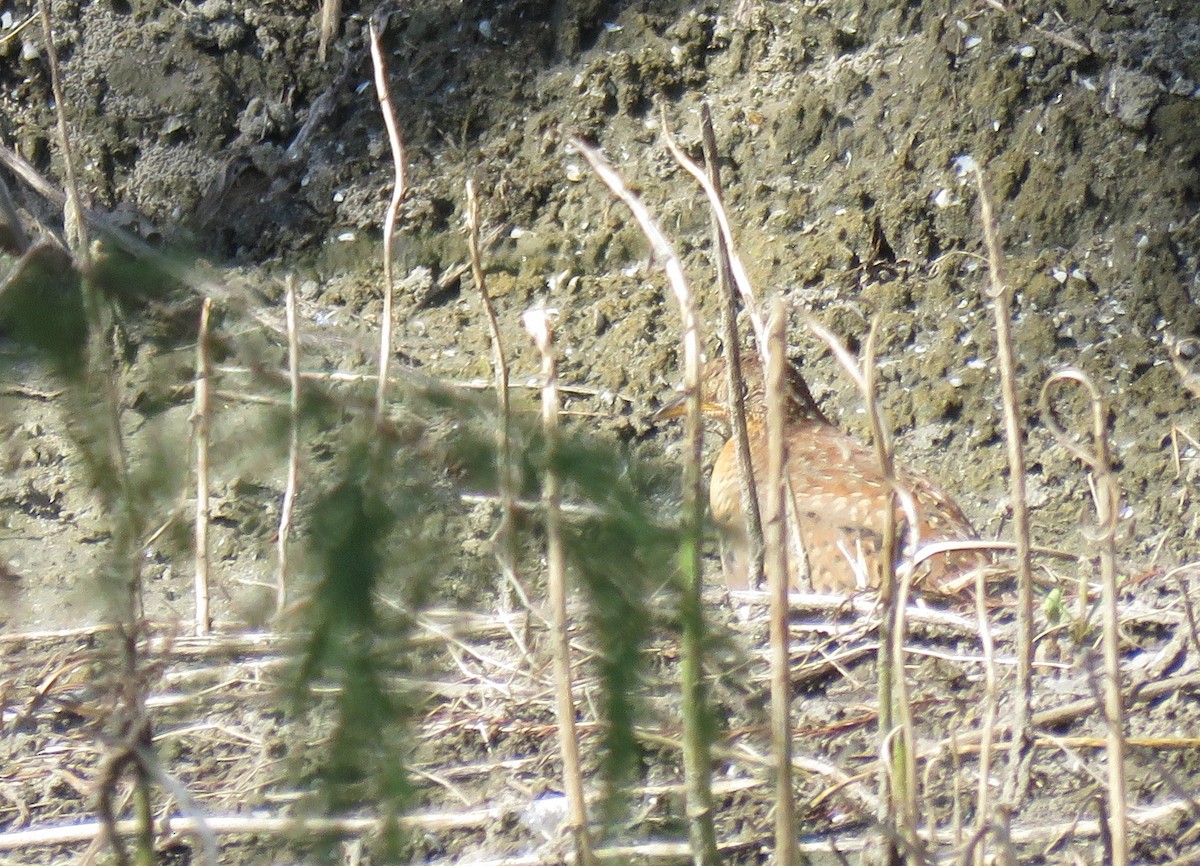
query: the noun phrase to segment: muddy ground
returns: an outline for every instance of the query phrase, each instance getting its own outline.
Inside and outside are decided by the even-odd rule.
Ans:
[[[1132,755],[1131,801],[1148,809],[1196,790],[1195,750],[1179,741],[1199,724],[1184,601],[1197,557],[1200,413],[1187,376],[1200,332],[1200,10],[1190,3],[817,2],[797,4],[424,3],[379,15],[411,184],[396,237],[398,389],[418,372],[472,387],[491,378],[487,327],[466,263],[464,183],[473,178],[480,193],[488,281],[523,409],[539,367],[520,315],[538,302],[555,309],[568,408],[580,427],[652,469],[660,510],[669,514],[678,430],[655,428],[650,417],[678,377],[678,313],[642,237],[565,140],[577,134],[602,147],[671,235],[699,297],[710,352],[718,329],[707,213],[693,183],[663,149],[657,104],[688,151],[699,153],[699,106],[711,105],[734,235],[761,299],[779,291],[790,302],[791,340],[818,397],[845,428],[866,436],[858,395],[801,320],[812,315],[857,349],[874,319],[882,320],[880,395],[902,459],[938,478],[986,537],[1006,534],[1010,515],[992,320],[976,193],[961,157],[974,157],[988,177],[1014,299],[1015,348],[1028,436],[1028,480],[1035,542],[1068,551],[1094,553],[1087,475],[1038,418],[1037,395],[1048,373],[1070,365],[1087,372],[1111,404],[1111,442],[1125,498],[1119,534],[1131,677],[1184,678],[1132,716],[1130,732],[1166,738]],[[310,3],[139,3],[51,3],[78,180],[93,211],[219,285],[212,545],[217,619],[225,633],[261,627],[269,611],[284,455],[277,385],[260,371],[283,365],[283,282],[297,285],[306,370],[360,374],[373,370],[381,309],[381,225],[393,172],[363,39],[375,7],[347,4],[324,60]],[[4,569],[4,689],[10,762],[0,820],[9,831],[87,816],[97,753],[76,713],[28,702],[50,669],[93,651],[93,636],[25,638],[30,633],[95,626],[105,615],[95,577],[112,545],[113,527],[83,455],[79,400],[26,346],[13,322],[0,320],[0,562]],[[192,620],[187,487],[198,280],[162,277],[126,260],[110,237],[98,249],[116,324],[113,339],[128,447],[145,488],[146,531],[165,526],[143,557],[147,615],[167,634]],[[476,699],[468,667],[430,651],[447,682],[423,715],[421,808],[496,808],[477,828],[422,832],[412,850],[432,857],[554,856],[515,806],[559,785],[541,667],[494,700]],[[169,664],[190,695],[156,725],[230,716],[219,744],[182,741],[193,762],[173,766],[215,812],[285,811],[306,786],[269,768],[312,732],[283,724],[267,682],[284,649],[233,642],[226,665],[190,678],[183,644]],[[60,190],[65,174],[37,9],[12,2],[0,8],[0,114],[2,142]],[[796,706],[804,753],[851,772],[873,753],[868,721],[870,658],[818,680]],[[978,726],[978,638],[949,629],[929,636],[943,658],[914,661],[928,740]],[[446,533],[434,603],[494,611],[493,507],[468,505],[428,532]],[[1042,757],[1024,827],[1042,827],[1089,812],[1104,759],[1092,746],[1060,742]],[[754,862],[771,826],[762,787],[724,794],[722,836]],[[1091,694],[1082,651],[1049,633],[1038,710]],[[298,519],[302,539],[344,437],[325,420],[307,430]],[[10,171],[4,175],[28,236],[63,234],[62,205]],[[1138,836],[1138,862],[1187,862],[1197,848],[1173,811]],[[719,692],[724,721],[762,748],[760,659],[750,695]],[[629,839],[680,839],[676,795],[648,794]],[[946,824],[976,782],[934,762],[928,789],[931,816]],[[1021,862],[1096,861],[1096,833],[1068,843],[1034,837]],[[806,814],[815,837],[862,836],[862,811],[824,806]],[[374,387],[321,383],[340,399],[347,427]],[[276,862],[271,834],[232,844],[247,862]],[[678,759],[656,745],[646,784],[675,782]],[[1038,574],[1071,589],[1081,567],[1047,558]],[[446,783],[450,762],[485,768],[468,786]],[[58,754],[78,761],[30,794]],[[730,779],[762,773],[741,753],[728,764]],[[1003,593],[995,611],[1001,644],[1011,638]],[[1095,718],[1046,733],[1100,734]],[[676,713],[665,707],[652,724],[677,735]],[[672,650],[655,645],[655,668],[669,675]],[[41,848],[22,850],[20,863],[56,855]],[[252,767],[234,787],[227,766]],[[460,494],[451,471],[440,493]],[[312,566],[297,540],[298,570]]]

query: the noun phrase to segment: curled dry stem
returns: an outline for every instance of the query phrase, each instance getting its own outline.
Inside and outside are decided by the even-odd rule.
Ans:
[[[386,212],[383,237],[384,241],[384,275],[383,306],[379,356],[379,378],[377,384],[375,415],[376,426],[380,425],[384,416],[391,351],[393,323],[393,265],[392,244],[399,208],[407,193],[406,160],[404,145],[391,99],[386,62],[380,44],[379,34],[372,19],[369,28],[370,46],[377,96],[383,116],[390,146],[395,174],[392,195]]]
[[[1098,545],[1102,587],[1102,640],[1105,672],[1104,713],[1107,726],[1108,776],[1107,817],[1111,835],[1110,862],[1117,866],[1123,866],[1128,860],[1124,717],[1121,683],[1115,538],[1120,506],[1120,490],[1111,464],[1107,430],[1108,411],[1098,389],[1089,377],[1080,370],[1068,369],[1052,375],[1043,386],[1039,400],[1043,420],[1058,443],[1088,468],[1092,477],[1097,519],[1097,536],[1094,540]],[[1090,406],[1092,450],[1082,447],[1067,433],[1051,400],[1052,393],[1059,385],[1074,383],[1086,391]]]

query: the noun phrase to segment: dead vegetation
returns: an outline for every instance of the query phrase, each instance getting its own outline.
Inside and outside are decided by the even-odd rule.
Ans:
[[[907,581],[920,551],[905,551],[876,599],[793,598],[768,639],[763,595],[702,594],[701,426],[694,406],[686,439],[682,530],[665,524],[627,457],[560,433],[555,351],[546,309],[529,321],[543,360],[543,434],[507,406],[505,348],[481,277],[486,269],[472,202],[470,268],[489,318],[500,406],[393,370],[391,239],[405,185],[404,156],[392,135],[397,180],[387,218],[379,370],[348,386],[303,371],[304,342],[290,286],[283,318],[241,296],[216,337],[201,336],[195,383],[197,467],[195,635],[182,635],[142,611],[143,559],[181,511],[156,524],[138,491],[104,306],[95,300],[88,244],[73,245],[66,267],[80,283],[92,352],[64,387],[90,393],[97,426],[86,431],[111,529],[110,626],[0,636],[4,763],[0,849],[29,862],[112,856],[119,864],[177,857],[196,862],[314,856],[503,864],[615,861],[790,862],[793,850],[813,859],[881,858],[909,862],[1186,862],[1200,851],[1194,831],[1197,739],[1181,734],[1196,718],[1200,654],[1190,565],[1120,582],[1115,548],[1122,512],[1108,441],[1109,416],[1098,387],[1082,372],[1056,373],[1043,393],[1041,422],[1089,471],[1097,525],[1082,556],[1036,560],[1025,518],[1023,399],[1016,394],[1016,346],[995,233],[980,182],[997,328],[1015,543],[994,545],[1010,576],[979,575],[973,612],[912,604]],[[308,551],[290,576],[283,555],[264,629],[248,633],[209,617],[206,429],[221,424],[207,385],[220,371],[207,353],[215,346],[224,356],[248,358],[242,398],[269,401],[288,425],[287,489],[318,488],[302,518]],[[480,488],[495,494],[501,509],[496,596],[509,599],[504,612],[429,605],[458,544],[440,515]],[[649,211],[598,153],[577,140],[594,169],[635,214],[680,306],[685,380],[695,392],[703,327],[680,260]],[[861,361],[832,341],[860,388],[885,474],[890,473],[871,337]],[[295,445],[303,424],[324,428],[346,421],[329,479],[307,477]],[[707,189],[747,315],[754,317],[753,293],[717,190]],[[252,322],[289,350],[286,377],[237,345]],[[1086,391],[1086,433],[1070,433],[1051,391],[1071,383]],[[72,182],[64,195],[70,222],[124,236],[87,213]],[[173,265],[173,276],[210,303],[212,281]],[[553,603],[548,613],[536,594],[543,542]],[[515,527],[545,518],[545,533],[526,532],[523,564]],[[564,579],[569,558],[580,586],[569,609]],[[541,504],[517,498],[521,483],[543,485]],[[777,766],[782,721],[792,772]],[[26,274],[26,257],[0,287],[1,295]],[[676,148],[673,157],[702,183],[705,175]],[[1172,356],[1186,385],[1186,342]],[[291,510],[277,533],[286,551]],[[666,564],[677,546],[682,577]]]

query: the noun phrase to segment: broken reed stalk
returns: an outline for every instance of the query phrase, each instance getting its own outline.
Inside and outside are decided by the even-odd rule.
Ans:
[[[1018,592],[1017,610],[1016,681],[1013,698],[1013,733],[1009,755],[1009,772],[1003,795],[1006,810],[1016,809],[1024,798],[1028,785],[1028,772],[1021,769],[1023,755],[1031,739],[1032,678],[1033,666],[1033,587],[1030,542],[1030,528],[1025,479],[1024,433],[1017,388],[1014,343],[1012,334],[1011,287],[1005,285],[1002,256],[991,203],[980,166],[972,159],[970,165],[977,185],[980,203],[980,216],[989,265],[989,297],[993,300],[999,372],[1005,423],[1005,434],[1008,456]]]
[[[369,25],[370,47],[376,90],[388,137],[395,174],[392,194],[385,216],[383,243],[384,292],[379,355],[379,378],[377,384],[375,424],[380,427],[384,418],[393,329],[393,237],[399,208],[407,193],[406,160],[404,145],[391,99],[387,76],[387,70],[374,20]]]
[[[277,542],[277,556],[278,562],[275,591],[275,616],[280,618],[286,607],[288,570],[289,564],[288,547],[298,483],[301,380],[299,365],[299,336],[294,276],[289,275],[285,282],[285,309],[288,349],[289,407],[289,447],[284,496],[282,501]]]
[[[1107,426],[1108,410],[1094,382],[1081,370],[1069,369],[1053,374],[1042,387],[1039,404],[1043,421],[1059,444],[1086,466],[1092,475],[1098,534],[1092,539],[1098,550],[1102,588],[1102,639],[1105,673],[1104,712],[1107,729],[1108,818],[1112,849],[1107,860],[1114,866],[1125,866],[1129,858],[1125,766],[1124,712],[1121,685],[1119,617],[1115,536],[1119,517],[1120,491],[1111,463]],[[1087,392],[1091,411],[1093,452],[1078,446],[1059,421],[1050,398],[1052,390],[1060,383],[1077,383]]]
[[[764,573],[764,533],[755,482],[745,412],[744,393],[740,385],[742,381],[740,337],[737,322],[737,304],[730,263],[729,250],[717,219],[713,216],[713,237],[714,263],[721,303],[723,341],[725,348],[726,391],[729,399],[731,425],[739,474],[740,492],[748,537],[748,587],[760,586]],[[705,102],[702,106],[702,144],[709,180],[723,206],[718,154],[709,105]]]
[[[552,651],[554,667],[558,737],[563,765],[564,787],[568,802],[570,831],[575,845],[577,862],[589,866],[595,862],[588,827],[573,696],[566,594],[565,557],[562,536],[560,505],[560,482],[556,468],[559,432],[558,374],[549,311],[540,307],[527,310],[522,319],[542,358],[542,419],[546,444],[546,465],[543,488],[547,550],[548,593],[552,619]]]
[[[488,325],[499,418],[496,434],[498,491],[501,509],[501,520],[496,532],[495,545],[496,556],[508,590],[500,594],[507,600],[512,592],[516,594],[526,610],[531,609],[529,599],[519,579],[516,525],[516,502],[518,480],[513,467],[511,435],[511,414],[509,392],[509,371],[497,314],[487,290],[482,261],[479,230],[479,212],[478,199],[473,180],[466,181],[467,210],[466,217],[470,254],[471,270]]]
[[[318,60],[322,62],[326,60],[329,46],[337,34],[342,5],[341,0],[322,0],[319,29]]]
[[[789,582],[785,482],[786,458],[784,431],[785,411],[785,375],[787,347],[786,335],[787,317],[783,299],[778,295],[773,299],[768,328],[768,364],[764,373],[767,399],[768,462],[766,484],[766,565],[770,606],[770,661],[772,750],[776,773],[775,840],[775,863],[779,866],[791,866],[797,862],[796,813],[792,772],[792,734],[790,710],[791,690],[790,649],[788,624],[789,604],[788,600]]]
[[[210,516],[209,494],[210,484],[209,461],[209,445],[211,414],[210,387],[212,372],[210,345],[210,325],[212,300],[206,297],[202,303],[197,342],[193,416],[195,447],[194,581],[194,626],[196,635],[208,635],[211,629],[209,566],[209,530]]]
[[[880,766],[879,820],[885,827],[894,826],[914,850],[920,841],[916,834],[917,792],[915,761],[915,742],[910,701],[904,669],[904,638],[907,631],[906,610],[911,571],[911,551],[905,551],[908,562],[903,581],[897,582],[896,566],[897,537],[894,508],[885,509],[882,548],[885,553],[880,581],[879,648],[877,662],[877,687],[881,754],[890,754],[891,766]],[[807,323],[810,329],[829,346],[835,358],[856,385],[867,413],[872,442],[881,472],[893,487],[893,495],[909,515],[909,526],[918,526],[911,497],[895,486],[894,465],[889,433],[883,419],[876,392],[876,351],[879,321],[872,322],[861,363],[828,328],[811,319]]]
[[[680,557],[684,583],[680,606],[682,633],[680,669],[684,731],[684,758],[690,840],[697,866],[717,866],[720,862],[715,832],[712,790],[712,747],[713,725],[703,667],[706,639],[702,597],[703,577],[700,557],[705,505],[701,493],[702,426],[700,385],[700,336],[694,298],[675,251],[642,202],[630,192],[619,175],[599,152],[576,136],[569,139],[609,190],[630,209],[662,266],[679,307],[682,323],[682,350],[684,361],[684,386],[687,397],[684,439]]]
[[[752,327],[758,354],[764,371],[767,363],[766,333],[758,311],[753,287],[734,245],[731,228],[719,188],[719,175],[716,171],[715,142],[705,140],[705,147],[714,152],[714,156],[707,157],[714,168],[712,180],[677,145],[667,123],[665,108],[660,107],[661,123],[666,144],[676,162],[697,180],[707,197],[720,241],[719,249],[723,254],[723,277],[732,278]],[[748,435],[738,431],[744,430],[744,398],[742,394],[740,368],[740,345],[733,302],[727,298],[724,307],[733,318],[732,325],[727,317],[725,323],[728,362],[726,366],[726,392],[733,396],[730,407],[737,445],[735,452],[739,469],[739,491],[748,527],[761,526],[761,517],[749,454]],[[806,562],[796,510],[792,508],[788,517],[793,553],[799,562]],[[796,502],[796,492],[792,490],[790,477],[786,477],[788,501]],[[750,563],[758,571],[759,559],[756,553]],[[711,139],[711,118],[706,114],[708,121],[707,139]]]

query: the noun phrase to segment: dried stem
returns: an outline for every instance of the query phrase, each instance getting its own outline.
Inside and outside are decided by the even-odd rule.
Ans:
[[[49,0],[39,0],[39,11],[55,103],[66,181],[64,224],[80,275],[82,300],[90,334],[86,387],[95,386],[103,401],[103,432],[108,472],[115,476],[115,499],[107,504],[116,514],[112,548],[122,582],[119,589],[121,606],[117,616],[118,649],[121,666],[114,708],[110,711],[139,734],[145,729],[149,741],[145,710],[144,680],[138,643],[144,614],[141,575],[142,522],[132,487],[121,422],[121,401],[108,338],[108,313],[93,283],[91,248],[75,167],[67,119],[67,101],[62,85],[54,39]],[[136,821],[136,856],[138,865],[153,863],[155,857],[149,783],[144,773],[136,772],[133,787]],[[106,825],[118,860],[125,855],[112,830],[116,816],[110,814]],[[116,758],[125,748],[119,744],[111,748],[105,758]]]
[[[53,36],[49,0],[39,0],[39,10],[44,31],[43,35],[47,51],[47,60],[51,75],[51,84],[54,97],[66,182],[65,186],[67,195],[64,216],[67,240],[73,251],[81,270],[88,277],[91,253],[87,225],[83,218],[83,211],[66,113],[67,105],[65,94],[62,86],[57,54]]]
[[[298,482],[301,379],[299,364],[299,336],[294,278],[289,275],[285,283],[285,308],[288,343],[289,416],[289,447],[285,489],[281,509],[277,543],[278,567],[276,581],[275,614],[278,618],[286,608],[288,568],[288,546]]]
[[[907,631],[906,608],[912,572],[912,551],[906,551],[904,579],[898,582],[896,568],[897,537],[894,508],[885,509],[882,545],[880,596],[879,650],[877,664],[877,689],[879,709],[879,733],[881,748],[890,750],[891,766],[880,766],[879,820],[886,826],[895,820],[905,839],[915,849],[919,841],[914,827],[918,811],[914,735],[911,707],[904,669],[904,639]],[[873,322],[866,342],[862,362],[858,361],[831,331],[816,321],[810,319],[807,324],[831,349],[835,357],[859,390],[867,412],[872,441],[881,472],[906,511],[915,512],[911,497],[895,485],[894,464],[890,439],[876,395],[876,351],[879,322]],[[913,513],[908,522],[913,529],[919,524]]]
[[[730,416],[739,474],[740,491],[748,538],[746,585],[753,587],[761,585],[764,570],[764,534],[755,481],[745,414],[744,393],[740,385],[742,381],[740,336],[737,321],[737,304],[730,263],[729,250],[715,214],[713,220],[713,244],[717,282],[721,298],[723,341],[725,348],[726,391],[729,397]],[[702,142],[709,179],[722,207],[719,162],[709,105],[705,102],[702,107]]]
[[[1021,770],[1022,757],[1032,736],[1031,723],[1033,655],[1033,591],[1028,504],[1026,494],[1026,467],[1024,451],[1024,432],[1016,380],[1016,366],[1011,321],[1011,287],[1005,286],[1002,257],[990,199],[987,193],[982,170],[973,160],[971,164],[979,192],[982,226],[989,264],[989,295],[994,302],[998,363],[1005,422],[1005,434],[1008,456],[1014,539],[1016,544],[1016,572],[1018,588],[1017,615],[1017,665],[1016,686],[1013,696],[1013,736],[1009,759],[1009,775],[1005,786],[1004,797],[1006,809],[1016,809],[1024,798],[1028,785],[1028,773]]]
[[[24,254],[31,244],[23,228],[6,181],[0,177],[0,249],[17,256]]]
[[[662,126],[664,141],[675,160],[698,182],[705,192],[725,245],[730,271],[742,300],[743,306],[750,321],[760,355],[765,363],[767,357],[765,328],[757,308],[757,304],[747,272],[737,253],[730,225],[718,191],[702,169],[682,151],[674,139],[667,124],[664,110],[662,114]]]
[[[530,609],[529,598],[519,578],[515,504],[517,496],[518,480],[512,458],[511,417],[509,390],[509,371],[497,314],[487,290],[482,263],[479,229],[478,200],[473,180],[466,182],[468,239],[470,250],[471,270],[488,324],[491,345],[492,363],[500,422],[496,431],[498,490],[501,508],[501,518],[496,535],[496,556],[506,583],[511,592],[515,592],[526,610]]]
[[[980,642],[985,661],[985,682],[984,711],[979,729],[979,765],[976,801],[976,819],[974,835],[980,843],[972,848],[975,866],[984,866],[986,850],[986,831],[989,823],[990,807],[989,797],[990,791],[993,736],[999,696],[997,669],[987,607],[986,571],[982,568],[975,568],[975,604]]]
[[[560,508],[560,481],[555,466],[559,434],[558,372],[548,311],[543,308],[533,308],[524,313],[524,324],[534,341],[542,358],[542,420],[546,439],[547,463],[543,483],[547,545],[548,589],[552,620],[552,648],[555,676],[556,709],[565,788],[568,802],[570,828],[575,842],[577,861],[586,865],[595,862],[589,833],[576,727],[570,660],[569,629],[566,599],[565,557],[563,545]]]
[[[387,78],[387,70],[374,20],[369,25],[370,46],[376,89],[389,140],[395,173],[392,195],[386,213],[383,238],[384,248],[384,291],[379,356],[379,377],[377,385],[375,423],[379,426],[384,418],[389,365],[391,357],[393,322],[393,239],[399,208],[407,193],[406,160],[404,145],[391,99]]]
[[[766,560],[770,601],[770,640],[772,749],[776,773],[775,840],[777,866],[792,866],[797,860],[795,816],[796,812],[792,777],[791,722],[790,711],[791,681],[788,618],[789,574],[787,556],[787,533],[785,476],[787,455],[784,435],[785,407],[786,329],[787,319],[784,300],[777,295],[773,300],[768,329],[768,364],[766,370],[768,461],[766,485]]]
[[[1102,588],[1102,639],[1105,671],[1104,710],[1107,729],[1108,820],[1111,837],[1111,863],[1115,866],[1124,866],[1128,861],[1127,808],[1126,799],[1124,715],[1121,686],[1118,596],[1115,539],[1120,503],[1120,491],[1111,464],[1107,427],[1108,412],[1100,393],[1090,378],[1082,371],[1069,369],[1052,375],[1043,386],[1039,402],[1044,423],[1058,442],[1086,466],[1093,475],[1098,534],[1094,541],[1098,547]],[[1051,403],[1050,394],[1058,384],[1073,382],[1086,389],[1090,402],[1094,451],[1089,451],[1075,444],[1060,423]]]
[[[701,495],[702,427],[700,409],[700,338],[694,298],[674,249],[641,202],[597,150],[576,137],[570,140],[614,195],[629,207],[664,270],[679,306],[682,320],[682,348],[687,408],[685,417],[682,522],[680,554],[685,586],[681,601],[682,645],[680,669],[685,743],[684,761],[688,798],[689,826],[694,859],[698,866],[716,866],[720,861],[716,840],[712,792],[711,719],[702,662],[706,644],[702,600],[702,573],[700,550],[705,505]]]
[[[210,487],[209,456],[210,415],[211,411],[210,388],[212,369],[210,346],[210,324],[212,300],[207,297],[202,303],[197,345],[196,370],[193,409],[195,447],[196,479],[194,530],[194,594],[195,602],[194,625],[196,635],[207,635],[211,629],[209,566],[209,537],[208,532],[210,520],[209,491]]]
[[[341,16],[342,5],[341,0],[322,0],[319,30],[318,60],[324,62],[327,57],[329,45],[337,35],[339,23]]]

